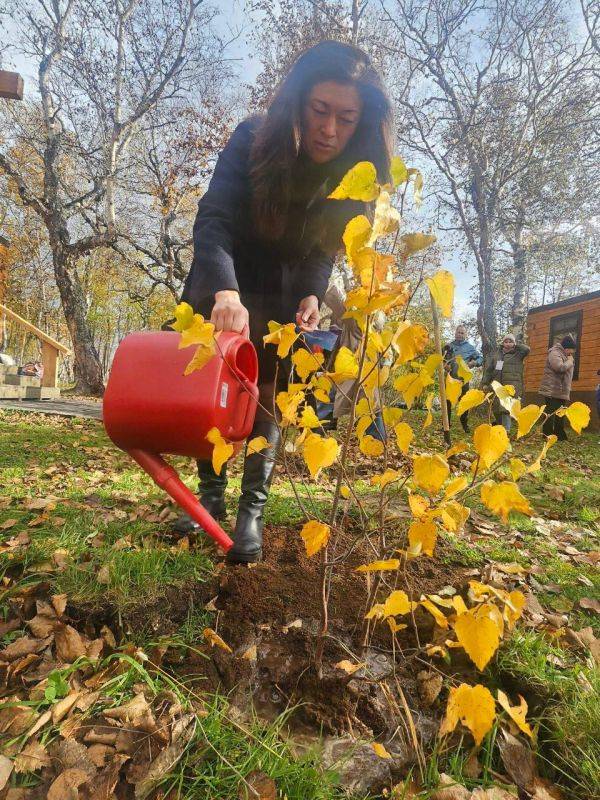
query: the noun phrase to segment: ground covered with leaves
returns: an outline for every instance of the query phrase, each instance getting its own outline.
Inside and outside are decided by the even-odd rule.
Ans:
[[[303,522],[288,484],[277,478],[267,512],[265,562],[252,568],[224,567],[218,553],[203,537],[176,539],[169,531],[176,510],[127,457],[110,446],[100,423],[7,411],[0,418],[0,738],[0,797],[18,798],[252,798],[418,797],[436,800],[598,798],[600,707],[600,577],[600,459],[597,434],[584,435],[551,450],[539,473],[526,479],[526,492],[535,509],[533,518],[516,514],[503,526],[475,501],[463,535],[442,537],[433,558],[406,563],[402,587],[413,601],[433,596],[441,614],[454,597],[467,597],[474,580],[499,592],[522,591],[528,600],[524,614],[483,672],[478,674],[463,651],[444,646],[448,635],[440,618],[420,606],[392,637],[385,625],[375,627],[366,649],[361,648],[361,626],[370,578],[353,570],[369,558],[357,545],[332,586],[331,621],[321,676],[314,669],[314,644],[319,608],[317,565],[307,557],[299,532]],[[442,737],[438,734],[449,692],[475,680],[510,698],[477,749],[462,726]],[[398,493],[390,507],[402,527],[409,518],[405,495]],[[370,487],[360,477],[360,453],[356,454],[356,487],[368,504]],[[528,734],[519,723],[519,694],[526,699]],[[226,496],[232,513],[240,478],[231,479]],[[436,424],[424,430],[420,448],[439,435]],[[321,503],[318,486],[307,489],[306,502]],[[188,485],[194,486],[191,465],[180,462]],[[534,440],[530,446],[533,459],[541,444]]]

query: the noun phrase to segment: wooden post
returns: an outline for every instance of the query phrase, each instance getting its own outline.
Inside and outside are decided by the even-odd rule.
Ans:
[[[433,297],[430,292],[431,307],[433,319],[434,337],[436,351],[442,359],[438,367],[439,394],[440,399],[444,441],[451,446],[451,440],[447,404],[445,385],[445,372],[443,362],[439,317],[437,306]]]
[[[57,368],[58,350],[52,345],[46,341],[42,341],[41,346],[42,362],[44,371],[41,383],[42,387],[56,387],[57,379]]]
[[[16,100],[23,100],[23,95],[24,83],[22,78],[18,73],[0,70],[0,98]]]

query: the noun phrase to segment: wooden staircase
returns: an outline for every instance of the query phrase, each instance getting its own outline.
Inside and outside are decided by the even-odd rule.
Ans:
[[[69,354],[69,349],[1,303],[0,304],[0,317],[4,316],[32,334],[40,341],[42,362],[44,368],[43,379],[18,375],[18,366],[7,366],[0,364],[0,399],[13,400],[54,400],[60,398],[60,390],[57,386],[57,365],[59,354]]]

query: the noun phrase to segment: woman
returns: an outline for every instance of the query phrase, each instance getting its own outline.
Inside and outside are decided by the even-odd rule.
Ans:
[[[564,429],[564,418],[556,416],[555,411],[569,401],[574,367],[574,355],[576,348],[576,341],[570,336],[565,336],[560,343],[556,343],[549,350],[539,391],[542,396],[546,406],[545,411],[548,416],[543,425],[543,434],[548,435],[555,434],[559,440],[564,441],[568,438]]]
[[[351,165],[364,160],[374,162],[380,183],[389,180],[392,135],[391,108],[380,79],[366,54],[354,46],[327,40],[309,49],[297,60],[277,91],[265,117],[255,117],[240,123],[221,154],[206,194],[202,197],[194,227],[194,260],[181,298],[211,319],[217,330],[242,331],[247,325],[259,354],[260,405],[251,437],[264,436],[270,444],[269,450],[246,456],[233,547],[228,554],[229,561],[243,563],[259,560],[262,555],[262,517],[272,476],[279,435],[274,415],[276,360],[275,347],[262,347],[268,321],[295,322],[302,331],[310,332],[318,326],[320,301],[327,288],[333,262],[347,220],[366,210],[363,204],[326,200]],[[226,476],[216,476],[209,462],[198,462],[201,502],[216,517],[224,517]],[[180,532],[193,527],[190,519],[181,519],[176,526]]]
[[[515,390],[514,398],[521,398],[523,394],[523,383],[524,359],[530,354],[530,348],[522,343],[517,344],[515,337],[512,333],[507,333],[498,349],[488,358],[483,378],[483,387],[490,387],[494,380],[504,385],[512,385]],[[509,433],[511,426],[511,418],[495,397],[493,408],[496,424],[502,424]]]

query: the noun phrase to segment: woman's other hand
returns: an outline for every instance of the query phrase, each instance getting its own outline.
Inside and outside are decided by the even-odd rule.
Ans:
[[[296,315],[296,324],[303,332],[313,332],[317,327],[320,320],[319,306],[318,297],[311,295],[304,298],[300,301]]]
[[[215,331],[234,331],[240,333],[249,325],[249,313],[245,306],[241,303],[238,292],[234,290],[224,290],[215,293],[215,303],[213,307],[210,321],[215,325]]]

